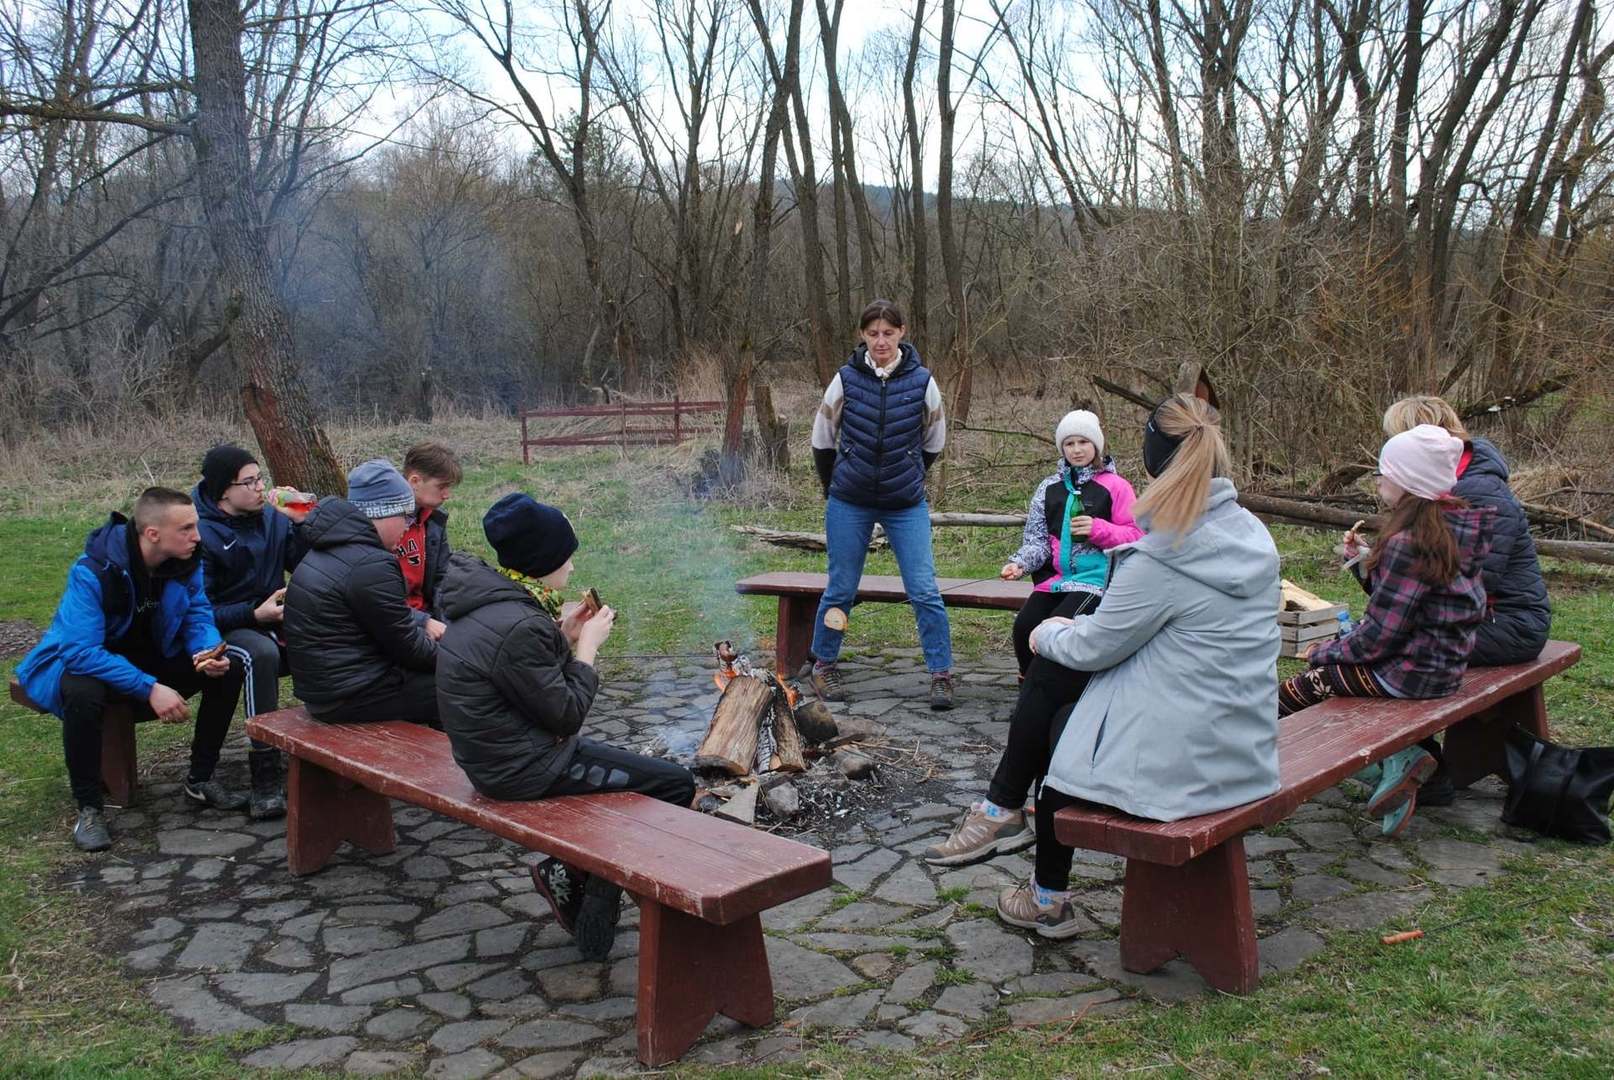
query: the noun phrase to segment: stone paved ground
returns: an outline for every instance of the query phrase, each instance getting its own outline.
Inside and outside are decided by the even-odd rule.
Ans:
[[[115,813],[116,846],[108,856],[85,860],[71,874],[73,887],[108,898],[108,944],[158,1005],[185,1030],[213,1034],[290,1024],[296,1036],[244,1056],[249,1066],[329,1066],[368,1076],[417,1065],[433,1078],[536,1077],[633,1073],[637,933],[631,904],[610,960],[584,964],[533,893],[526,866],[538,857],[415,807],[397,806],[398,851],[378,859],[346,848],[326,870],[300,881],[286,873],[283,823],[190,812],[172,783],[152,783],[137,809]],[[926,684],[916,652],[904,649],[847,668],[852,712],[883,727],[888,758],[916,745],[927,762],[922,774],[890,768],[865,794],[878,808],[825,817],[804,839],[832,849],[839,889],[803,898],[764,916],[780,1017],[796,1022],[752,1032],[720,1017],[686,1061],[785,1061],[801,1053],[801,1031],[825,1028],[856,1047],[905,1049],[952,1039],[989,1017],[1024,1023],[1150,1007],[1207,992],[1203,983],[1178,960],[1151,977],[1121,971],[1116,942],[1122,863],[1109,855],[1079,852],[1075,878],[1089,928],[1075,941],[1054,944],[1001,926],[990,911],[998,889],[1029,874],[1030,860],[1018,855],[963,869],[933,870],[917,855],[950,828],[960,806],[984,791],[1013,698],[1011,670],[977,668],[963,672],[959,709],[937,715],[922,706]],[[1319,928],[1365,930],[1394,919],[1442,889],[1483,885],[1520,844],[1497,835],[1501,789],[1493,783],[1463,794],[1452,809],[1422,811],[1400,842],[1384,841],[1360,812],[1360,791],[1328,790],[1271,833],[1246,837],[1264,972],[1289,970],[1323,946]],[[593,734],[636,747],[657,744],[688,752],[716,700],[707,664],[670,660],[635,670],[641,685],[609,684],[591,717]],[[159,764],[155,780],[177,779],[177,771]],[[233,748],[230,768],[241,769],[241,747]]]

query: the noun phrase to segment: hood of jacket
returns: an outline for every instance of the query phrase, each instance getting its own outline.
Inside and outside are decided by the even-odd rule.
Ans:
[[[1506,486],[1510,475],[1508,467],[1500,453],[1490,441],[1482,438],[1472,438],[1469,443],[1471,458],[1468,468],[1464,471],[1462,479],[1481,476],[1493,477]]]
[[[1247,598],[1270,590],[1278,567],[1278,555],[1269,531],[1237,502],[1237,490],[1229,479],[1218,477],[1212,479],[1204,513],[1185,535],[1150,532],[1128,548],[1158,561],[1184,575],[1230,597]],[[1148,531],[1148,518],[1139,515],[1138,525]]]
[[[347,544],[358,544],[384,549],[380,536],[368,518],[347,500],[339,497],[332,497],[321,500],[308,516],[303,526],[304,534],[313,549],[327,549]]]
[[[535,610],[543,610],[528,591],[517,582],[505,576],[478,557],[461,551],[450,556],[447,570],[440,589],[440,599],[444,615],[451,621],[463,618],[481,608],[497,602],[512,601],[529,603]]]

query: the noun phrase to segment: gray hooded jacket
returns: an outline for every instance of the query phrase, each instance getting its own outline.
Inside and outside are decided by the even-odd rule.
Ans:
[[[1068,626],[1040,628],[1032,637],[1039,654],[1073,669],[1097,672],[1074,708],[1053,756],[1045,781],[1061,792],[1149,819],[1171,821],[1229,808],[1270,795],[1278,789],[1276,661],[1279,649],[1279,558],[1266,527],[1238,504],[1232,482],[1213,479],[1205,513],[1177,545],[1174,536],[1153,534],[1115,551],[1109,584],[1098,610]]]

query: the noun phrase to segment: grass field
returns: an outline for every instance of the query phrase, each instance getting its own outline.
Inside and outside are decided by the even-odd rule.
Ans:
[[[1419,917],[1423,927],[1468,920],[1414,945],[1383,949],[1369,934],[1335,933],[1326,952],[1247,998],[1218,997],[1071,1026],[1022,1031],[986,1026],[949,1046],[913,1058],[852,1055],[830,1041],[815,1045],[799,1071],[851,1076],[1075,1076],[1138,1073],[1165,1076],[1608,1076],[1614,1068],[1614,853],[1543,842],[1497,884],[1435,899]],[[738,501],[703,501],[686,495],[691,452],[585,453],[547,459],[529,468],[510,459],[510,425],[477,424],[460,430],[469,473],[450,506],[452,544],[485,554],[479,515],[497,496],[519,487],[568,510],[582,539],[575,582],[594,585],[623,613],[601,662],[624,679],[638,653],[704,653],[719,636],[766,648],[773,630],[774,604],[733,594],[735,578],[765,569],[822,569],[822,556],[767,547],[733,533],[734,523],[822,531],[816,485],[800,464],[787,481],[752,484]],[[239,1074],[234,1054],[285,1034],[271,1031],[236,1040],[186,1038],[158,1013],[97,943],[102,913],[71,890],[79,857],[66,840],[72,815],[56,722],[4,703],[0,715],[0,1077],[227,1076]],[[58,446],[9,464],[0,499],[0,618],[45,626],[84,533],[151,479],[189,487],[201,440],[152,451],[133,464],[116,448]],[[1555,561],[1547,566],[1555,609],[1554,636],[1582,642],[1586,659],[1548,686],[1554,731],[1569,744],[1614,744],[1614,571]],[[1285,576],[1319,593],[1361,606],[1362,595],[1331,567],[1330,536],[1278,527]],[[936,534],[937,562],[944,574],[972,578],[993,576],[1019,537],[1003,529],[943,529]],[[1042,469],[1031,466],[953,473],[949,509],[1018,509]],[[961,662],[1008,649],[1008,618],[991,612],[954,612],[954,643]],[[847,650],[917,643],[906,607],[876,605],[860,611]],[[339,450],[356,461],[360,445],[396,457],[422,430],[402,426],[379,433],[339,432]],[[153,725],[141,733],[141,756],[178,753],[188,733]],[[869,572],[895,573],[890,555],[874,555]]]

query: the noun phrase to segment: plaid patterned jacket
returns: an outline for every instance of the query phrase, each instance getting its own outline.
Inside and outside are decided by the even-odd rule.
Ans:
[[[1490,549],[1495,510],[1491,506],[1445,510],[1444,517],[1456,537],[1462,570],[1451,582],[1434,588],[1413,574],[1416,560],[1404,535],[1398,534],[1385,538],[1370,579],[1363,584],[1371,594],[1364,616],[1349,635],[1314,650],[1309,660],[1311,666],[1366,664],[1392,695],[1407,698],[1436,698],[1455,692],[1465,671],[1477,628],[1485,616],[1486,602],[1480,564]]]

